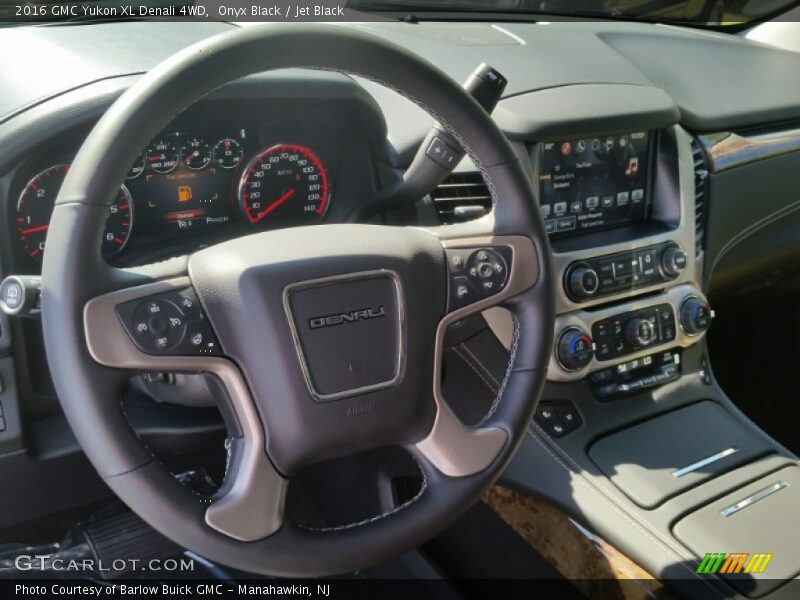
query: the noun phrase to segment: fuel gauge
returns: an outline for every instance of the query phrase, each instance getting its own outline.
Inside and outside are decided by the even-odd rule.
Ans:
[[[240,143],[233,139],[229,138],[225,138],[216,143],[213,149],[213,160],[216,165],[226,169],[231,169],[235,167],[241,162],[243,155],[243,149]]]

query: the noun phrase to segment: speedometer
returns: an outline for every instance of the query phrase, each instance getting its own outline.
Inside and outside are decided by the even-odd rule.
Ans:
[[[26,253],[39,261],[45,249],[45,241],[56,198],[69,169],[69,164],[59,164],[51,167],[37,174],[27,183],[18,200],[16,222],[19,239]],[[102,244],[102,251],[106,256],[122,250],[128,241],[132,226],[133,211],[131,197],[126,187],[122,186],[109,208],[109,216],[107,221]]]
[[[312,224],[319,221],[327,210],[329,198],[329,186],[327,172],[317,155],[309,148],[293,144],[279,144],[261,152],[245,167],[239,186],[239,201],[244,215],[252,225],[259,225],[267,219],[288,224]]]

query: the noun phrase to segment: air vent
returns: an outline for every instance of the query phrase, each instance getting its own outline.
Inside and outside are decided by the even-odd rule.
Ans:
[[[699,256],[702,252],[704,247],[705,239],[707,204],[708,165],[705,153],[698,141],[693,139],[692,144],[695,180],[695,247],[696,255]]]
[[[491,210],[492,202],[488,189],[480,173],[473,172],[450,175],[430,194],[442,223],[447,224],[472,220],[484,215]]]

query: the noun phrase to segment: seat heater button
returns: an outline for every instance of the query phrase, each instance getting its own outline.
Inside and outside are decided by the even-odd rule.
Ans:
[[[548,428],[553,436],[560,437],[568,433],[567,428],[562,422],[558,421],[554,421],[554,422],[550,424]]]
[[[540,421],[547,422],[552,421],[555,417],[555,412],[553,408],[549,406],[540,406],[537,410],[537,415]]]

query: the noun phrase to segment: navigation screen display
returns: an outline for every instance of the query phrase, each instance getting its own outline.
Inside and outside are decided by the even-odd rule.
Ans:
[[[644,219],[648,203],[648,173],[650,142],[650,132],[635,132],[627,134],[544,143],[540,166],[540,206],[548,234],[564,235],[626,224]]]

